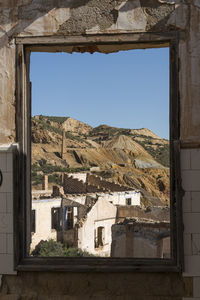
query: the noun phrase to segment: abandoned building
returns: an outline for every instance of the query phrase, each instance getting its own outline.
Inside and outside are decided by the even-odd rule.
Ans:
[[[0,269],[1,279],[0,300],[15,299],[88,299],[185,300],[200,299],[200,121],[200,0],[194,0],[77,0],[45,0],[0,0],[0,171]],[[27,255],[27,236],[31,231],[30,217],[31,213],[30,178],[30,113],[31,86],[29,80],[29,56],[32,51],[54,52],[63,51],[68,53],[79,52],[93,52],[109,53],[133,49],[170,47],[170,99],[171,205],[170,212],[172,219],[170,232],[171,236],[170,258],[163,256],[168,256],[167,243],[167,226],[164,236],[155,235],[158,246],[152,245],[154,253],[162,252],[163,258],[148,258],[141,260],[137,258],[64,258],[34,258]],[[123,250],[132,253],[137,250],[133,246],[138,237],[132,238],[138,229],[138,223],[128,219],[112,227],[117,237],[112,249],[118,254],[118,227],[122,226],[122,238],[131,231],[132,248]],[[99,223],[97,229],[97,245],[101,246],[104,241],[103,225]],[[79,87],[78,78],[77,73],[77,88]],[[147,222],[147,228],[152,226]],[[163,244],[158,242],[163,238]],[[113,203],[108,203],[110,208]],[[164,253],[161,248],[166,248]],[[114,88],[120,89],[120,85]]]
[[[138,214],[132,209],[129,209],[140,205],[140,191],[123,191],[117,192],[113,190],[123,189],[116,184],[114,184],[101,180],[99,177],[90,175],[87,173],[77,173],[68,175],[64,174],[64,180],[63,193],[60,188],[54,185],[52,193],[48,190],[48,176],[45,175],[43,179],[43,191],[32,191],[32,206],[31,241],[30,252],[32,252],[40,241],[52,239],[61,242],[67,246],[72,246],[80,249],[94,255],[110,257],[111,253],[112,234],[111,229],[116,221],[125,217],[133,217]],[[89,178],[93,178],[93,193],[87,193],[86,184]],[[69,190],[77,193],[64,194],[64,191],[68,191]],[[106,186],[107,193],[99,192]],[[127,210],[119,211],[122,207],[127,207]],[[161,215],[158,212],[158,220]],[[169,213],[166,214],[169,219]],[[94,185],[97,181],[98,185]],[[111,191],[108,187],[113,189]]]
[[[130,219],[132,218],[127,218],[123,220],[125,221],[112,225],[112,236],[111,257],[145,257],[170,258],[170,226],[169,222],[156,222],[151,220],[138,218]]]
[[[31,221],[32,219],[31,228],[31,241],[30,250],[33,250],[38,243],[42,240],[46,240],[50,239],[57,240],[57,230],[56,232],[57,227],[55,226],[58,224],[53,224],[53,220],[55,220],[55,218],[51,218],[51,216],[55,215],[57,213],[57,209],[61,207],[61,198],[52,198],[48,199],[32,200],[32,210]]]

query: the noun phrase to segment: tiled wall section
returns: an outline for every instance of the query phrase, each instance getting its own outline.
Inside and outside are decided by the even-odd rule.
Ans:
[[[14,146],[7,145],[0,147],[0,169],[3,175],[3,181],[0,187],[0,274],[15,274],[13,270],[13,154]]]
[[[184,276],[193,276],[193,298],[189,299],[200,299],[200,149],[185,149],[181,151],[182,184],[185,194],[183,200],[183,211],[184,233],[184,243],[185,265],[185,269]],[[184,298],[184,300],[189,300],[188,298]]]
[[[185,195],[183,199],[184,238],[185,266],[184,275],[193,277],[194,289],[194,299],[200,299],[200,150],[196,149],[181,150],[182,185],[185,191]],[[13,267],[13,189],[12,185],[13,179],[13,167],[12,160],[13,152],[13,147],[0,147],[0,169],[3,174],[3,183],[0,189],[0,274],[14,274]],[[184,300],[189,300],[185,298]]]

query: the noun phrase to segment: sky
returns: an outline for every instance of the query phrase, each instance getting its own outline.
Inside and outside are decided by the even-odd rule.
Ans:
[[[169,48],[157,48],[153,49],[121,51],[117,53],[109,54],[93,53],[95,54],[83,53],[75,53],[71,54],[65,53],[31,53],[31,63],[30,76],[32,84],[32,115],[68,116],[88,124],[94,127],[104,124],[116,127],[136,129],[141,128],[148,128],[161,137],[169,139]]]

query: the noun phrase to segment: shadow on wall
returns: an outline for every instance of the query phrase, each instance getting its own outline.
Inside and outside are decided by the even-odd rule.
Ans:
[[[139,21],[133,12],[133,9],[141,8],[141,12],[143,12],[147,20],[145,32],[166,29],[166,25],[170,15],[175,9],[175,5],[171,4],[161,3],[157,0],[137,0],[133,2],[128,1],[116,6],[115,1],[83,0],[71,1],[73,0],[61,0],[59,1],[47,0],[43,2],[40,0],[27,0],[25,5],[14,5],[8,2],[6,4],[2,4],[1,12],[1,18],[2,32],[5,32],[0,39],[0,48],[4,46],[15,37],[22,32],[36,20],[46,15],[54,9],[62,8],[66,8],[70,10],[70,15],[68,20],[60,24],[59,27],[58,34],[84,34],[88,30],[98,25],[100,32],[107,29],[117,22],[119,12],[126,12],[130,11],[129,20],[131,23],[135,17],[138,23]],[[10,7],[9,17],[6,16],[3,11],[4,7],[6,10]],[[6,27],[10,27],[10,24],[15,24],[10,29],[6,31]],[[2,29],[4,24],[5,25],[5,29]]]

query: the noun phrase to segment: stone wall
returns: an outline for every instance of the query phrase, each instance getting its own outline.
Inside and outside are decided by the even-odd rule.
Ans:
[[[64,182],[63,180],[64,190],[65,194],[82,194],[89,193],[102,192],[106,192],[123,191],[130,190],[130,188],[124,187],[120,185],[103,180],[99,177],[94,175],[88,174],[86,180],[82,180],[82,176],[71,176],[65,173],[64,178]]]
[[[86,192],[86,184],[81,180],[75,179],[77,178],[69,177],[69,176],[65,174],[64,177],[63,185],[64,193],[67,194],[85,194]]]
[[[114,192],[115,191],[121,191],[130,190],[130,188],[126,187],[113,183],[109,182],[105,180],[104,180],[98,176],[94,175],[88,174],[87,181],[89,185],[91,185],[102,188],[106,191]]]
[[[144,208],[137,206],[119,206],[117,212],[117,221],[123,221],[123,219],[129,217],[133,217],[149,219],[157,221],[168,221],[169,223],[170,215],[170,209],[166,207],[153,207],[144,209]]]
[[[134,299],[139,300],[172,300],[181,300],[183,296],[187,297],[191,297],[192,293],[192,280],[188,278],[183,279],[180,273],[175,273],[119,273],[63,273],[55,272],[51,273],[45,272],[19,272],[17,276],[4,276],[3,279],[2,289],[0,299],[3,300],[37,300],[81,300],[96,299],[100,300],[104,299],[109,300],[130,300]]]
[[[168,244],[164,247],[163,243],[163,239],[170,236],[170,224],[168,223],[159,222],[155,223],[146,221],[144,222],[133,220],[126,220],[120,223],[112,225],[112,234],[111,257],[120,257],[155,258],[170,257],[170,241],[168,238]]]

